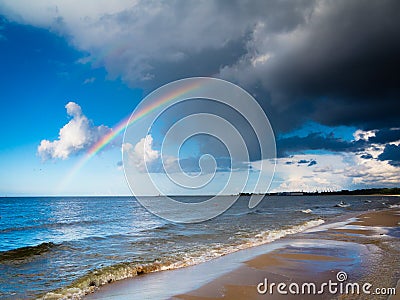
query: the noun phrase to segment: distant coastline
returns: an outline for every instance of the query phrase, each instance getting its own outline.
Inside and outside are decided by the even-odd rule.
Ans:
[[[266,193],[266,195],[275,196],[306,196],[313,195],[311,196],[320,195],[355,195],[360,196],[364,195],[369,196],[400,196],[400,188],[371,188],[367,189],[346,190],[334,191],[320,191],[310,192],[296,191],[286,192]],[[240,193],[241,196],[249,196],[253,195],[253,193]]]

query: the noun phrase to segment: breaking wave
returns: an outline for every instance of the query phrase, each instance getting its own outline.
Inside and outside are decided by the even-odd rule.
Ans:
[[[27,260],[31,259],[36,256],[39,256],[49,251],[53,248],[57,246],[57,244],[50,242],[45,242],[47,243],[42,243],[36,246],[28,246],[15,249],[6,251],[0,252],[0,262],[4,263],[5,262],[27,261]]]

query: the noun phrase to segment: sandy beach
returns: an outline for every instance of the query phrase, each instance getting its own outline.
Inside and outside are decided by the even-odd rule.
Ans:
[[[87,296],[86,299],[129,299],[136,297],[143,299],[183,299],[187,300],[202,299],[380,299],[399,299],[400,257],[400,208],[395,208],[387,210],[370,212],[344,219],[339,218],[333,222],[309,229],[301,233],[286,237],[275,242],[241,251],[198,265],[171,271],[160,272],[114,283],[103,287],[93,294]],[[351,290],[356,283],[360,290]],[[397,284],[396,295],[391,297]],[[312,285],[316,287],[314,292]]]

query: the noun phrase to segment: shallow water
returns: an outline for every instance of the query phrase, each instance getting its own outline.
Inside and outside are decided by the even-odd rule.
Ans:
[[[325,220],[347,213],[385,207],[398,203],[397,197],[340,196],[271,196],[264,199],[259,206],[251,210],[247,208],[249,197],[242,197],[235,205],[222,215],[212,220],[196,224],[177,224],[168,222],[149,213],[132,197],[96,197],[0,198],[0,298],[34,298],[55,290],[73,287],[82,292],[90,286],[134,276],[138,273],[177,268],[198,263],[245,248],[270,242],[286,235],[302,231]],[[181,201],[190,202],[203,201],[204,197],[179,197]],[[333,206],[343,200],[350,204],[349,208],[339,208]],[[301,212],[311,208],[311,213]]]

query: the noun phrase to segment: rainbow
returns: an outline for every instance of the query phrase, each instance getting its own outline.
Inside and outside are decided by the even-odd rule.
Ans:
[[[79,161],[74,165],[61,182],[57,190],[61,192],[64,188],[72,179],[85,164],[117,137],[128,127],[132,125],[139,120],[143,118],[161,106],[169,103],[185,94],[201,87],[202,80],[196,80],[183,86],[164,95],[146,107],[143,107],[141,110],[135,111],[133,115],[130,115],[124,118],[120,121],[111,129],[109,133],[105,135],[89,148]]]

